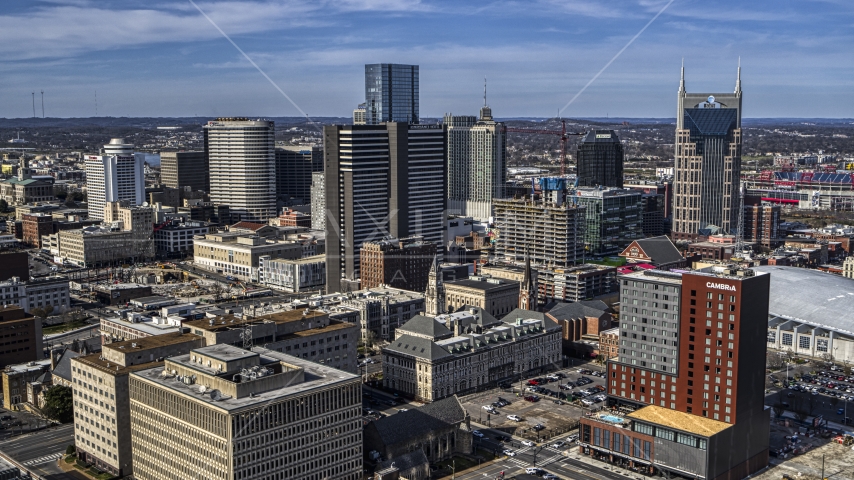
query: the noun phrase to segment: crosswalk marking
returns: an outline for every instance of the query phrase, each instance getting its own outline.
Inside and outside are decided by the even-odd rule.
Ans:
[[[30,460],[22,463],[25,466],[31,466],[44,463],[58,459],[62,456],[62,453],[56,453],[49,455]]]

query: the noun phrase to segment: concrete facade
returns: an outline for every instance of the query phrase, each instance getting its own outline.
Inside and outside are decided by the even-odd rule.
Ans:
[[[164,366],[134,372],[130,379],[131,432],[133,448],[134,476],[140,480],[167,480],[194,477],[215,480],[243,480],[281,478],[359,480],[362,474],[362,449],[361,386],[360,377],[260,347],[249,351],[225,345],[193,349],[189,354],[167,358]]]

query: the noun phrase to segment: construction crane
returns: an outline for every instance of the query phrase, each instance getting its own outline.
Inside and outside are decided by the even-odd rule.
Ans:
[[[567,137],[571,135],[578,136],[586,135],[587,132],[567,132],[565,120],[561,120],[562,128],[560,131],[556,130],[536,129],[509,127],[504,128],[504,132],[523,133],[533,134],[554,135],[560,136],[561,145],[560,174],[562,177],[566,172],[566,153]]]

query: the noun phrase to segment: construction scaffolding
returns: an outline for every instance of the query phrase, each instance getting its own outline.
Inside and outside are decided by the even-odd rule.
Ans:
[[[509,199],[495,200],[495,221],[498,231],[498,238],[495,251],[496,261],[513,263],[524,261],[526,249],[529,251],[532,263],[551,268],[570,267],[584,260],[584,235],[586,228],[585,217],[586,207],[574,205],[568,202],[547,202],[529,197],[519,199]]]

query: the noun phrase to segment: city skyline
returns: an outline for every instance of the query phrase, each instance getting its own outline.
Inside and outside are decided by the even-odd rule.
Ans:
[[[843,105],[852,104],[852,69],[845,46],[851,45],[850,19],[854,9],[848,2],[826,0],[779,7],[743,6],[730,0],[713,8],[691,0],[658,0],[623,1],[608,5],[592,2],[542,0],[530,5],[506,0],[472,7],[430,0],[351,0],[336,2],[198,2],[198,6],[300,107],[295,109],[188,1],[151,6],[141,1],[97,2],[82,0],[58,0],[47,2],[10,2],[0,20],[6,81],[1,88],[0,117],[19,118],[32,116],[32,92],[44,91],[47,117],[90,117],[97,116],[191,116],[210,117],[248,114],[271,117],[308,115],[349,117],[353,108],[364,100],[364,64],[401,63],[421,66],[421,116],[431,118],[474,111],[481,105],[482,77],[489,78],[489,102],[499,117],[552,117],[623,48],[627,47],[563,113],[563,117],[672,117],[671,102],[682,57],[690,80],[688,91],[708,91],[734,83],[737,60],[742,58],[743,88],[751,94],[743,117],[851,117]],[[660,11],[660,15],[633,42],[629,41]],[[364,28],[369,18],[374,28]]]

